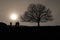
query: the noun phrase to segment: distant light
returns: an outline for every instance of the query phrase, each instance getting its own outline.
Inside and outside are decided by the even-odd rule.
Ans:
[[[13,13],[10,15],[10,19],[13,20],[17,20],[18,17],[17,14]]]

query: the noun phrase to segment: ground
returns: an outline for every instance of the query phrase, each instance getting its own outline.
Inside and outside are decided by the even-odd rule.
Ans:
[[[58,30],[59,30],[59,27],[53,26],[55,27],[51,26],[53,27],[49,26],[39,26],[41,27],[34,26],[30,27],[26,26],[11,26],[7,25],[9,26],[0,26],[0,32],[54,32]],[[57,27],[57,30],[56,29]]]

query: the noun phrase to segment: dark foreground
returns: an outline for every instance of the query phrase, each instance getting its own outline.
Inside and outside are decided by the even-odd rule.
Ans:
[[[59,30],[60,30],[60,27],[54,26],[55,27],[51,26],[43,26],[45,27],[41,26],[39,27],[34,26],[30,27],[26,26],[18,26],[20,27],[16,26],[0,26],[0,32],[55,32]]]

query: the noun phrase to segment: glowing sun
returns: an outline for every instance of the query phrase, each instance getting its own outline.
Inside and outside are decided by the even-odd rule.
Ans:
[[[18,17],[17,14],[13,13],[10,15],[10,19],[13,20],[17,20]]]

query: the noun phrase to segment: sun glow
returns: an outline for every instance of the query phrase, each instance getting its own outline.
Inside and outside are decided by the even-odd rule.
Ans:
[[[17,20],[18,17],[16,13],[12,13],[10,16],[10,19],[13,20]]]

